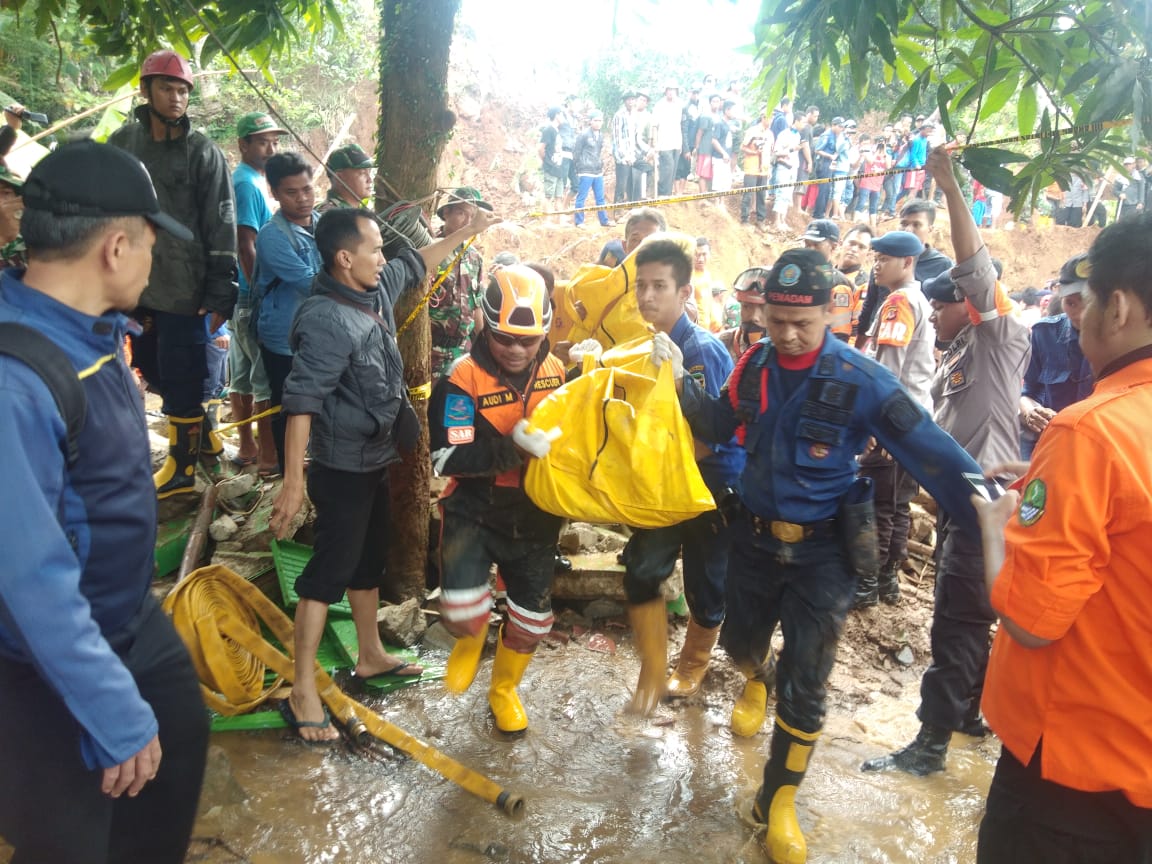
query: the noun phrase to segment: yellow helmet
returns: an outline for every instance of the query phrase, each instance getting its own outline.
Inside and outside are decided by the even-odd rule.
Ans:
[[[502,268],[491,276],[481,304],[486,324],[490,329],[511,335],[528,336],[538,336],[546,334],[550,327],[552,316],[551,304],[546,285],[539,273],[525,265],[513,265]]]

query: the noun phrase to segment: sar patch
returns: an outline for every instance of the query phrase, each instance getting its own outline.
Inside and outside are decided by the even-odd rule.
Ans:
[[[821,443],[813,443],[809,450],[809,455],[814,459],[820,460],[826,458],[830,452],[830,448],[828,445]]]
[[[881,416],[896,437],[901,438],[908,433],[921,422],[923,411],[908,394],[902,391],[898,391],[888,398],[881,407]]]
[[[686,373],[695,380],[702,388],[706,389],[705,367],[702,365],[697,365],[686,369]]]
[[[446,397],[444,413],[444,424],[446,428],[461,427],[470,427],[474,426],[475,406],[471,398],[460,394],[450,394]]]
[[[229,199],[219,203],[218,208],[218,215],[221,222],[225,224],[233,224],[235,221],[235,210],[233,201]]]
[[[1043,480],[1036,478],[1029,482],[1025,489],[1019,508],[1018,517],[1022,526],[1029,527],[1035,524],[1041,519],[1045,512],[1047,500],[1047,492],[1046,485]]]
[[[463,426],[461,427],[452,427],[447,429],[447,436],[449,444],[454,445],[468,444],[473,442],[475,438],[475,431],[474,426]]]

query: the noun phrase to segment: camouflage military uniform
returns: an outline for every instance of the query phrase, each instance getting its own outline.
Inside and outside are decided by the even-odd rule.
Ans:
[[[330,190],[324,201],[316,208],[317,212],[322,214],[334,209],[339,209],[350,208],[354,206],[339,196],[336,190]]]
[[[433,383],[446,376],[454,362],[469,352],[475,323],[474,312],[480,305],[480,299],[483,288],[483,257],[475,248],[469,248],[448,274],[429,302],[428,307],[431,326],[431,371]],[[459,253],[458,248],[442,263],[437,278]]]
[[[5,268],[12,267],[17,267],[21,268],[26,267],[27,259],[26,248],[22,237],[18,236],[15,239],[0,247],[0,266]]]

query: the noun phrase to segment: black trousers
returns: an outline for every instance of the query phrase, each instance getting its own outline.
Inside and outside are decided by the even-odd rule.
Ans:
[[[907,547],[911,523],[910,504],[919,488],[914,478],[894,461],[878,457],[872,457],[862,465],[860,474],[873,479],[874,499],[880,566],[880,573],[897,568],[907,556]]]
[[[658,153],[658,168],[659,172],[657,194],[661,196],[667,196],[672,194],[674,181],[676,177],[678,159],[680,150],[665,150]]]
[[[101,792],[102,771],[88,769],[81,758],[79,744],[81,729],[63,702],[30,665],[0,659],[0,691],[5,694],[4,710],[0,712],[0,834],[16,848],[11,864],[177,864],[184,861],[199,800],[209,734],[208,718],[188,652],[156,602],[150,596],[135,624],[135,634],[118,653],[134,677],[141,694],[157,715],[162,756],[158,775],[135,797],[110,798]]]
[[[623,552],[623,562],[625,566],[624,587],[629,603],[636,604],[647,602],[660,596],[660,584],[672,573],[677,558],[682,554],[685,596],[693,618],[701,627],[711,628],[721,624],[725,614],[725,584],[728,565],[729,531],[719,513],[714,509],[675,525],[654,529],[635,529]]]
[[[388,470],[384,467],[363,473],[342,471],[313,462],[308,470],[307,482],[308,494],[316,509],[314,554],[295,583],[295,589],[300,597],[331,604],[339,601],[347,590],[367,590],[384,587],[387,558],[386,538],[390,511]]]
[[[1086,792],[1069,788],[1041,777],[1041,744],[1026,767],[1005,748],[1001,754],[988,795],[985,815],[980,825],[977,864],[1147,864],[1152,864],[1152,810],[1135,806],[1120,792]]]
[[[631,164],[625,164],[617,161],[615,168],[615,175],[616,179],[613,203],[624,203],[633,200],[632,196],[633,188],[633,168]]]
[[[737,665],[748,669],[759,667],[768,653],[774,629],[779,622],[785,643],[777,665],[777,715],[788,725],[805,733],[821,730],[825,714],[826,682],[835,660],[840,634],[858,582],[848,564],[840,537],[830,533],[792,544],[782,543],[765,530],[758,531],[748,517],[733,519],[727,579],[727,610],[719,641]]]
[[[271,406],[282,405],[284,385],[292,367],[292,356],[275,353],[262,346],[260,351],[269,385]],[[281,470],[286,470],[285,457],[285,439],[287,418],[282,410],[271,416],[271,429]]]
[[[922,678],[919,717],[923,723],[958,731],[966,718],[974,717],[978,711],[990,649],[990,626],[996,618],[988,599],[983,570],[983,557],[980,539],[962,532],[944,517],[938,530],[938,548],[942,550],[938,560],[934,608],[930,637],[933,662]]]
[[[207,333],[204,316],[175,314],[138,307],[132,315],[143,327],[143,333],[132,337],[133,366],[139,369],[145,380],[163,399],[163,411],[167,416],[184,417],[196,417],[203,413],[202,398],[205,379],[208,373],[207,356]]]

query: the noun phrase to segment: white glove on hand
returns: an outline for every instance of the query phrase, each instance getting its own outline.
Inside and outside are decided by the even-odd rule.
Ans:
[[[569,362],[576,364],[581,364],[585,356],[591,356],[594,360],[598,361],[602,355],[603,349],[602,345],[595,339],[589,338],[571,346],[569,350]]]
[[[542,458],[550,452],[551,443],[562,435],[560,427],[554,427],[546,432],[538,429],[529,429],[528,419],[520,419],[513,428],[512,437],[514,444],[523,451],[536,458]]]
[[[665,362],[671,362],[674,376],[677,381],[681,380],[684,376],[683,357],[681,349],[675,344],[667,334],[661,332],[654,335],[651,362],[658,368]]]

